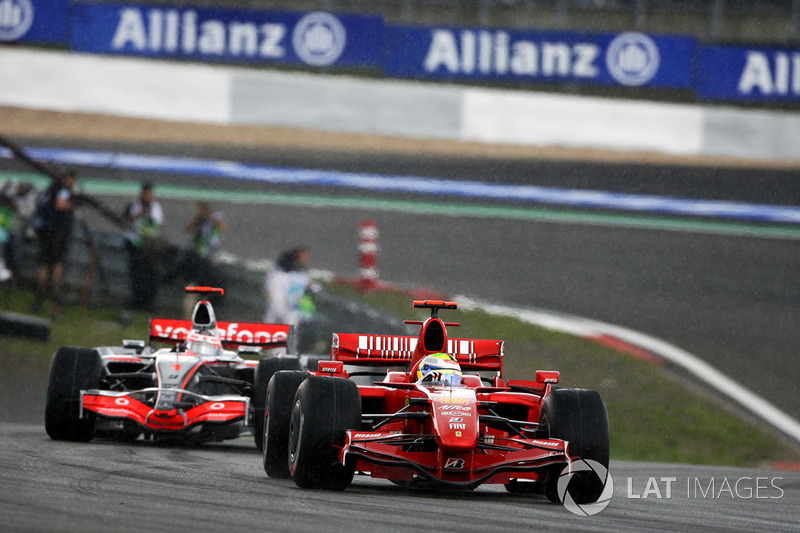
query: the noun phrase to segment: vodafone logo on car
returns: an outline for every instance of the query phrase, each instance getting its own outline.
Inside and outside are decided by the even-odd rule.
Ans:
[[[288,337],[287,333],[283,331],[272,332],[263,330],[258,330],[254,331],[247,328],[239,329],[240,323],[229,323],[219,329],[220,338],[224,341],[248,343],[265,343],[285,341]],[[152,326],[156,336],[173,340],[183,340],[188,334],[191,329],[181,326],[173,326],[156,323]]]
[[[157,336],[160,337],[177,340],[183,339],[189,333],[189,329],[182,327],[173,328],[172,326],[167,326],[163,327],[159,324],[154,324],[154,330]]]
[[[288,335],[284,332],[275,332],[274,334],[264,331],[252,331],[248,329],[239,330],[239,323],[229,323],[227,329],[220,330],[220,335],[223,340],[235,342],[260,343],[283,341],[287,339]]]

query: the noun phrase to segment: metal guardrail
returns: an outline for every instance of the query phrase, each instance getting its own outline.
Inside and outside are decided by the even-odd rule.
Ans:
[[[596,32],[613,31],[637,31],[689,35],[712,42],[795,44],[800,43],[800,0],[499,0],[144,0],[144,3],[205,7],[225,7],[311,11],[318,10],[380,14],[388,21],[397,23],[439,25],[472,25],[538,29],[583,30]]]

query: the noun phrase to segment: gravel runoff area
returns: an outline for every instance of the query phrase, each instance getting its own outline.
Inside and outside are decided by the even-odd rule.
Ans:
[[[180,144],[255,147],[261,146],[283,149],[310,149],[328,151],[427,154],[433,156],[485,157],[490,158],[606,161],[610,163],[643,162],[658,164],[791,168],[800,168],[800,161],[763,161],[718,157],[684,156],[639,152],[619,152],[590,149],[512,145],[499,145],[438,139],[418,139],[361,134],[304,130],[297,128],[197,123],[176,123],[147,119],[92,114],[37,110],[0,106],[0,134],[13,138],[34,139],[38,138],[104,142],[118,142],[135,143],[164,142]]]

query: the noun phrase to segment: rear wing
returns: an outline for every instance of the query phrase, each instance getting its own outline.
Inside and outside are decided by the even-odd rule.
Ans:
[[[383,366],[410,365],[419,337],[411,336],[334,333],[331,351],[331,358],[349,364]],[[463,370],[481,371],[485,370],[502,372],[502,362],[504,343],[500,340],[468,339],[447,339],[446,353],[453,355]]]
[[[291,326],[286,324],[274,324],[227,322],[217,322],[217,327],[223,347],[227,349],[235,349],[241,346],[254,346],[262,348],[277,348],[286,347],[291,331]],[[150,320],[149,333],[150,342],[159,342],[174,345],[184,341],[192,328],[192,322],[188,320],[155,318]]]

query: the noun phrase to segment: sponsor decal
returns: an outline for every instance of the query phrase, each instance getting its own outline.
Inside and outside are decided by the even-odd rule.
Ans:
[[[466,430],[466,424],[462,423],[450,423],[449,426],[450,429]]]
[[[692,62],[695,45],[694,39],[688,37],[652,36],[637,32],[615,33],[597,33],[517,29],[398,26],[390,25],[387,29],[385,71],[388,76],[455,79],[468,78],[611,85],[672,87],[690,89],[693,82]],[[482,355],[487,348],[467,347],[453,341],[452,348],[474,360],[473,350]],[[492,350],[502,352],[503,348],[501,343]]]
[[[454,416],[467,417],[471,417],[472,415],[471,413],[459,411],[448,411],[440,413],[443,416]]]
[[[650,37],[644,34],[636,32],[627,32],[616,36],[610,43],[606,52],[606,65],[611,76],[621,84],[631,86],[639,86],[647,83],[656,75],[660,66],[660,56],[658,47]]]
[[[31,0],[0,0],[0,41],[13,41],[25,36],[30,29],[34,21],[34,10]]]
[[[207,412],[201,415],[202,419],[207,420],[212,419],[225,420],[239,416],[237,413],[229,413],[211,412]]]
[[[253,343],[265,343],[285,341],[288,337],[287,333],[282,331],[276,332],[272,335],[268,332],[264,331],[258,331],[254,332],[248,329],[238,330],[239,323],[229,323],[227,329],[221,331],[222,339],[227,341]]]
[[[97,412],[109,417],[126,416],[134,415],[137,413],[135,411],[128,409],[120,409],[103,406],[97,406],[96,410]]]
[[[285,342],[288,337],[287,332],[283,331],[274,332],[254,330],[258,325],[248,325],[248,328],[240,329],[241,324],[233,322],[226,325],[223,323],[219,329],[220,336],[223,341],[234,342],[253,343],[255,344]],[[153,329],[156,336],[172,340],[180,340],[185,339],[190,332],[189,328],[182,326],[177,326],[158,323],[153,323]]]
[[[446,410],[456,410],[471,411],[473,407],[469,406],[460,405],[446,404],[442,404],[437,406],[439,410],[445,411]],[[454,403],[458,403],[455,398],[450,399]],[[464,398],[464,404],[469,400],[465,399]]]
[[[699,46],[696,55],[697,72],[696,93],[699,99],[797,102],[800,98],[800,50],[789,48],[722,46]]]
[[[321,11],[309,12],[247,9],[168,6],[123,5],[89,2],[73,4],[72,50],[100,53],[179,57],[217,61],[275,62],[323,67],[332,66],[379,66],[382,50],[383,18],[374,15],[334,14]]]
[[[459,470],[464,468],[465,463],[464,459],[458,458],[448,458],[444,467],[444,469]]]
[[[227,55],[252,57],[279,58],[285,56],[285,49],[281,44],[287,29],[281,24],[257,24],[253,22],[229,21],[210,19],[198,21],[198,11],[191,9],[180,11],[176,9],[150,9],[146,10],[135,7],[127,7],[120,10],[118,22],[111,43],[111,50],[124,51],[180,53],[189,55],[196,54],[215,56]]]
[[[737,89],[740,94],[747,95],[755,94],[770,95],[790,95],[800,96],[800,52],[789,53],[785,51],[777,51],[770,54],[764,52],[751,50],[747,52],[744,66],[740,75]]]
[[[122,406],[125,406],[130,404],[130,400],[127,398],[116,398],[115,400],[115,404]]]
[[[560,449],[563,449],[563,445],[564,444],[555,442],[538,440],[533,440],[532,443],[534,445],[545,447]]]
[[[221,403],[217,402],[210,405],[209,404],[209,409],[216,410],[224,409],[227,406],[223,403]]]
[[[184,339],[189,332],[189,329],[182,327],[175,328],[171,326],[162,327],[160,324],[155,324],[154,329],[156,336],[176,340]]]
[[[327,66],[336,62],[342,54],[346,45],[346,31],[340,20],[328,13],[322,12],[313,12],[301,18],[295,27],[292,37],[292,43],[296,54],[307,64],[317,66]]]
[[[597,76],[598,72],[595,61],[599,54],[599,47],[594,43],[539,42],[523,39],[512,39],[508,32],[503,31],[434,29],[424,63],[425,71],[431,73],[441,70],[453,74],[467,74],[502,75],[506,74],[549,77],[563,77],[592,78]]]
[[[457,422],[463,422],[463,417],[459,416],[455,416],[457,417],[451,417],[449,421],[450,422],[452,423]],[[442,413],[443,415],[445,414],[443,413]]]

